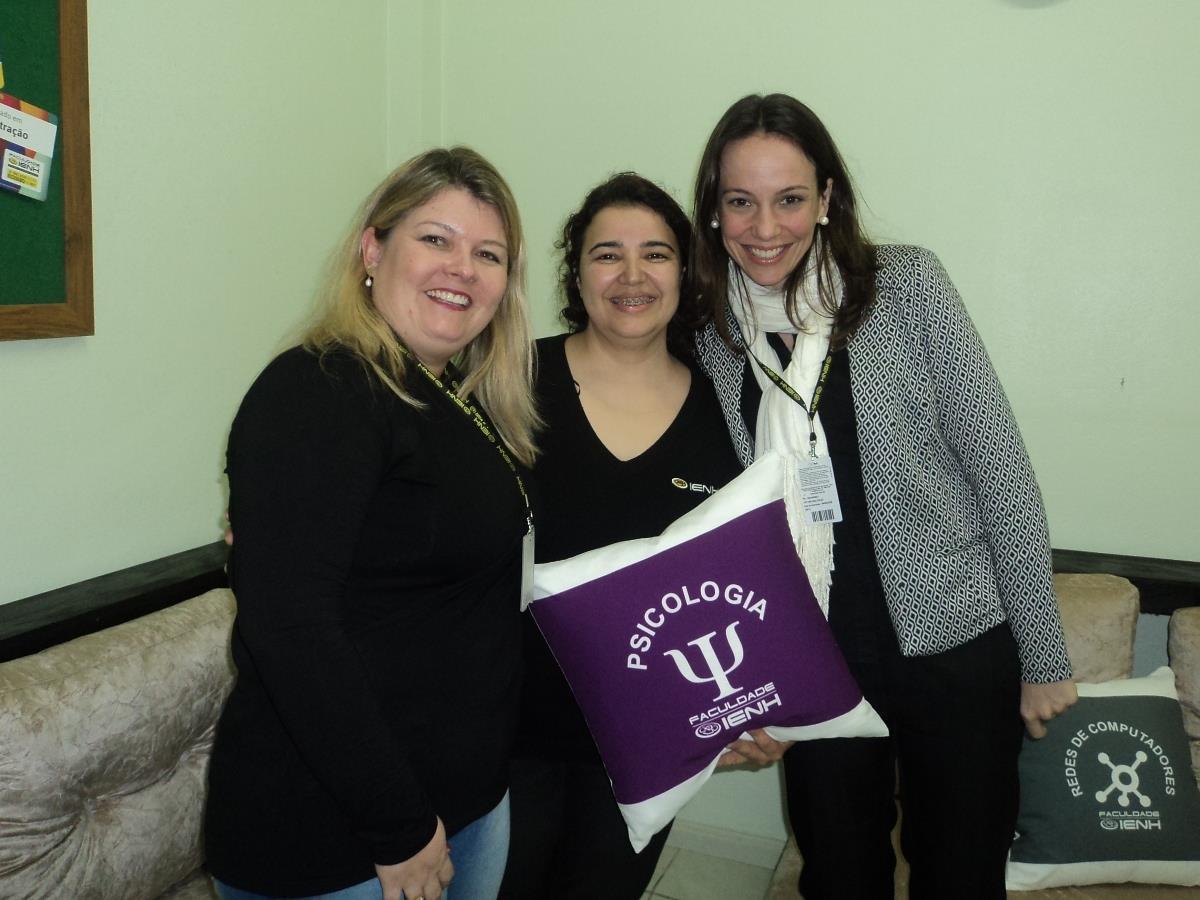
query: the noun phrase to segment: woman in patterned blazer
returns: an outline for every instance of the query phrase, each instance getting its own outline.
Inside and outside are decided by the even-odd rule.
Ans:
[[[784,754],[789,818],[805,863],[799,885],[807,900],[893,897],[894,859],[891,841],[897,768],[911,898],[1004,898],[1004,864],[1018,808],[1017,758],[1024,728],[1035,738],[1045,733],[1042,724],[1076,700],[1051,581],[1048,536],[1040,491],[1006,397],[958,294],[935,255],[918,247],[871,245],[860,228],[852,185],[839,152],[817,115],[791,96],[747,96],[727,110],[708,140],[696,181],[693,287],[706,298],[712,321],[698,339],[698,357],[715,384],[742,465],[769,448],[793,453],[799,462],[787,487],[805,514],[796,526],[798,550],[853,673],[892,733],[889,738],[808,741],[792,745]],[[782,754],[786,747],[761,739],[739,745],[748,760],[761,762]]]

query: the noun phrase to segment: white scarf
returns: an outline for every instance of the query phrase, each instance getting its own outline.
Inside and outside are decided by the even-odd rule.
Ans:
[[[748,278],[730,261],[728,304],[739,324],[747,348],[754,357],[773,369],[809,404],[828,350],[833,318],[821,307],[817,275],[821,246],[811,252],[797,296],[801,330],[787,317],[783,287],[762,287]],[[762,393],[755,430],[755,456],[772,449],[784,455],[784,497],[789,527],[801,562],[805,566],[814,594],[827,617],[833,565],[833,533],[832,524],[805,524],[798,472],[801,459],[810,452],[808,420],[804,410],[765,374],[758,362],[748,361]],[[789,365],[780,372],[779,358],[767,340],[767,333],[794,333],[795,341]],[[817,456],[829,456],[819,411],[813,422]],[[828,277],[840,307],[844,285],[836,265],[828,266]]]

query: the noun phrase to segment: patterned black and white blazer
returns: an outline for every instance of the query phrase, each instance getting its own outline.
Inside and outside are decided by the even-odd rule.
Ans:
[[[1052,586],[1047,525],[1040,491],[1009,404],[980,339],[953,285],[935,254],[916,246],[878,246],[877,303],[849,345],[852,387],[870,524],[891,617],[904,655],[930,655],[959,645],[1006,620],[1018,644],[1024,681],[1049,682],[1071,677],[1071,670]],[[715,385],[735,448],[744,467],[753,460],[753,434],[740,415],[745,357],[728,349],[712,325],[696,339],[699,361]]]

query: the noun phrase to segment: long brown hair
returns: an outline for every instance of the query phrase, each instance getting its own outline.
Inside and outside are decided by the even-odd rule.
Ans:
[[[746,95],[726,110],[711,134],[702,155],[695,186],[694,231],[690,290],[699,294],[708,318],[713,321],[724,339],[731,344],[726,309],[729,286],[729,257],[719,230],[709,226],[718,215],[721,159],[727,145],[756,134],[778,135],[794,144],[814,165],[819,187],[832,181],[827,225],[820,227],[820,235],[784,282],[785,308],[790,319],[798,325],[797,296],[810,255],[820,253],[817,263],[818,287],[823,308],[835,316],[831,346],[843,347],[862,323],[874,302],[877,266],[874,246],[867,239],[858,220],[855,194],[849,173],[827,129],[811,109],[787,94]],[[830,283],[830,266],[836,266],[844,282],[843,301],[838,305]]]

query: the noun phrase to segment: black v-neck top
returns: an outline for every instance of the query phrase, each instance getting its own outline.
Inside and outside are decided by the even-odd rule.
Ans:
[[[617,459],[596,435],[585,414],[566,359],[564,335],[539,340],[536,388],[539,408],[547,426],[539,440],[541,451],[535,469],[534,501],[537,562],[555,561],[620,541],[657,535],[741,471],[714,390],[705,376],[693,367],[689,392],[675,420],[650,448],[627,462]],[[582,716],[561,673],[534,622],[525,615],[525,676],[517,755],[595,761],[598,757]]]

